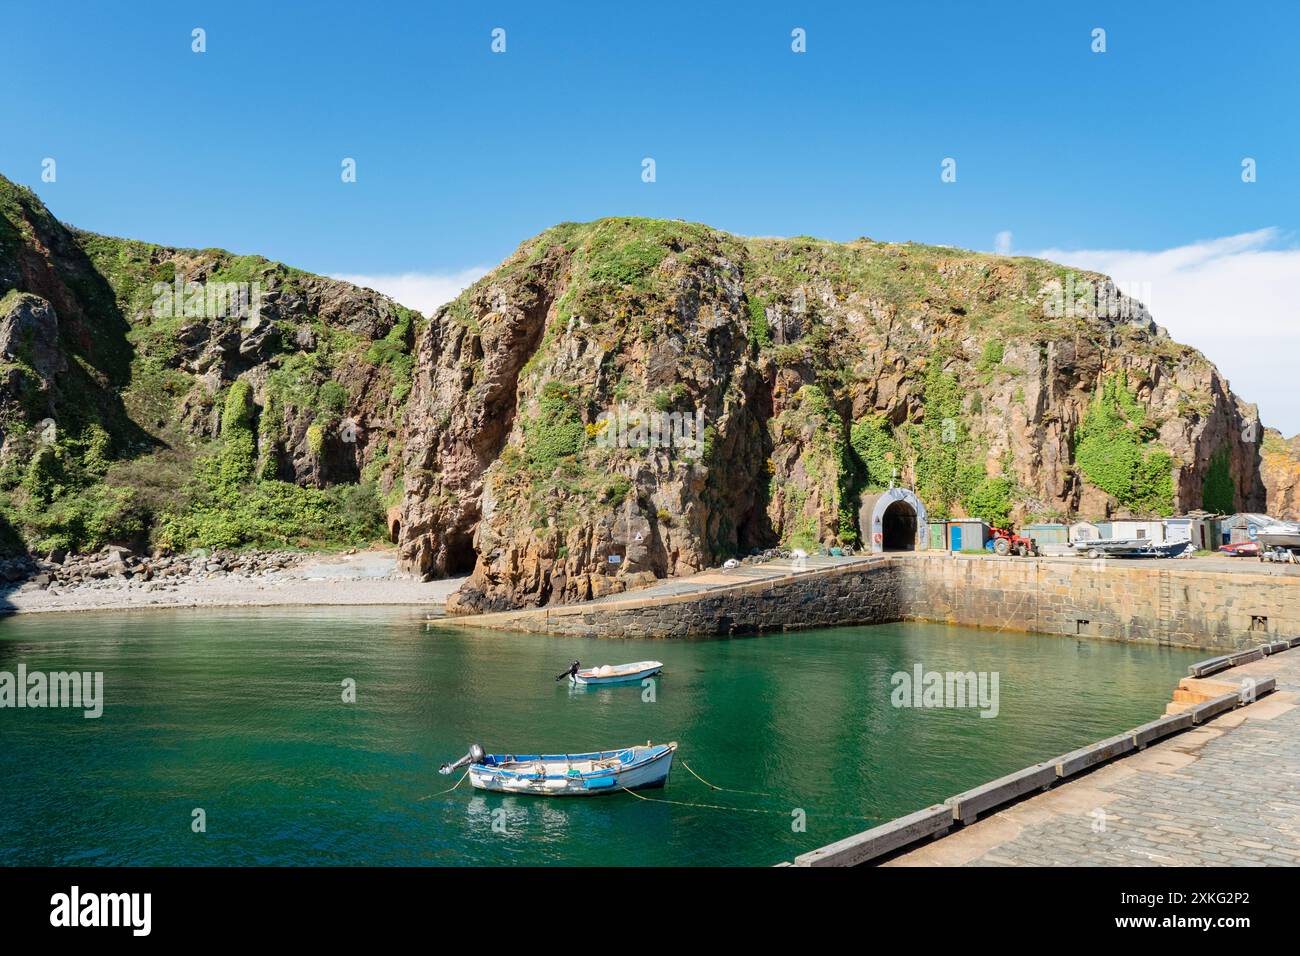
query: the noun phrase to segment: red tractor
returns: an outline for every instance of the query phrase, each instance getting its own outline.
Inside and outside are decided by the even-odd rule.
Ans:
[[[1031,556],[1039,556],[1040,552],[1034,539],[1021,536],[1012,529],[1008,529],[993,527],[991,531],[991,541],[993,551],[1000,556],[1015,555],[1024,557]]]

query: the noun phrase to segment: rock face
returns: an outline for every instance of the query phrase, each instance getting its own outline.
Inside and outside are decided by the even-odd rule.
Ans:
[[[59,346],[58,316],[48,302],[35,295],[15,293],[0,300],[0,359],[11,362],[21,360],[31,368],[47,388],[56,375],[67,369],[66,359]]]
[[[1272,516],[1290,520],[1300,520],[1300,435],[1285,440],[1280,433],[1272,429],[1266,429],[1262,450],[1261,475],[1267,496],[1268,513]]]
[[[614,592],[656,577],[689,573],[776,542],[810,547],[857,544],[856,503],[861,492],[897,480],[917,486],[933,515],[995,512],[1016,520],[1200,507],[1212,460],[1228,470],[1237,507],[1264,507],[1264,489],[1258,466],[1258,418],[1199,352],[1169,340],[1140,305],[1119,295],[1105,277],[1072,273],[1050,263],[925,246],[742,238],[687,223],[621,219],[559,226],[523,244],[510,259],[437,314],[418,341],[414,384],[406,420],[405,491],[399,533],[403,565],[427,576],[473,571],[452,609],[481,610],[572,601]],[[635,425],[659,421],[683,441],[655,441]],[[1113,440],[1126,451],[1118,467],[1094,450]]]
[[[250,382],[259,420],[259,453],[261,474],[316,488],[359,480],[363,472],[383,456],[379,477],[390,486],[396,465],[386,459],[387,446],[396,442],[401,406],[392,399],[405,393],[410,361],[387,363],[371,354],[376,343],[391,346],[392,354],[404,359],[411,350],[414,314],[379,294],[252,257],[154,247],[148,251],[151,268],[207,290],[223,289],[229,294],[225,308],[199,310],[175,278],[150,290],[158,293],[147,303],[137,303],[130,320],[138,341],[147,344],[150,360],[183,373],[191,384],[176,406],[179,422],[190,437],[220,437],[220,401],[224,390],[238,378]],[[87,236],[85,242],[98,258],[123,253],[104,246],[112,241]]]
[[[1117,294],[1107,279],[1042,262],[919,245],[739,237],[687,222],[626,219],[562,224],[536,237],[429,321],[376,293],[248,255],[158,246],[67,229],[28,191],[0,178],[0,551],[97,551],[110,543],[167,549],[301,546],[329,535],[392,535],[406,569],[426,576],[471,573],[452,609],[477,610],[571,602],[702,569],[759,549],[858,546],[858,499],[895,481],[915,487],[932,516],[971,514],[997,521],[1184,511],[1211,500],[1232,509],[1295,511],[1294,445],[1261,450],[1259,420],[1200,353],[1169,340],[1140,304]],[[186,520],[161,536],[156,530],[178,514]],[[276,535],[287,524],[319,532]]]
[[[95,549],[111,541],[146,546],[165,510],[185,510],[187,490],[203,459],[222,446],[222,405],[237,381],[251,388],[254,477],[317,490],[366,483],[376,535],[382,533],[382,496],[400,487],[400,423],[411,380],[413,342],[422,317],[377,293],[250,255],[159,246],[71,229],[58,222],[33,193],[0,177],[0,550],[15,550],[19,545]],[[219,540],[195,543],[227,547],[249,541]],[[317,505],[294,500],[299,518]]]

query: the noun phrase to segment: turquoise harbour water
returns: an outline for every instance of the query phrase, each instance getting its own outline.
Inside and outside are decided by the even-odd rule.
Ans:
[[[417,610],[325,608],[30,616],[0,620],[0,671],[103,671],[104,716],[86,720],[79,710],[0,709],[0,864],[308,865],[365,864],[769,865],[1157,716],[1195,652],[910,623],[698,641],[584,640],[427,628]],[[481,793],[465,782],[453,793],[430,797],[456,781],[435,772],[477,740],[490,752],[570,752],[614,747],[649,739],[682,745],[668,785],[645,796],[730,809],[649,802],[628,794],[566,800]],[[989,720],[974,709],[912,709],[891,705],[892,673],[925,670],[998,672],[1000,714]],[[575,658],[588,665],[658,658],[666,667],[649,703],[638,686],[578,690],[552,679]],[[682,760],[715,785],[758,792],[762,795],[711,792],[680,765]],[[206,812],[206,833],[191,832],[193,809]],[[346,678],[356,680],[357,702],[341,701]],[[806,832],[793,832],[796,808],[806,815]]]

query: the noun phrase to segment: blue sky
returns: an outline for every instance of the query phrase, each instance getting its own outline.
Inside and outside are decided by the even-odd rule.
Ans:
[[[227,247],[329,274],[455,276],[496,263],[523,239],[558,221],[624,214],[686,218],[746,234],[913,240],[990,250],[1003,230],[1018,253],[1049,249],[1150,253],[1269,230],[1254,252],[1294,251],[1300,207],[1294,169],[1300,162],[1300,3],[1235,7],[1205,3],[650,3],[68,3],[19,1],[6,4],[5,84],[0,89],[0,172],[34,188],[60,218],[88,229],[174,245]],[[1157,321],[1216,355],[1152,302]],[[340,182],[342,158],[357,160],[357,183]],[[939,181],[944,157],[957,159],[957,183]],[[1241,182],[1242,157],[1257,160],[1258,182]],[[44,157],[57,159],[57,182],[39,180]],[[490,52],[492,28],[506,29],[506,53]],[[807,53],[791,52],[793,28],[807,30]],[[195,26],[207,31],[207,53],[190,51]],[[642,158],[656,160],[657,182],[641,182]],[[1090,51],[1095,27],[1106,29],[1106,53]],[[1234,385],[1252,369],[1232,367]]]

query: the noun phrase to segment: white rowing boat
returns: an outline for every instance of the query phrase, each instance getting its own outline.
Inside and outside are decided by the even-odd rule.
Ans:
[[[582,669],[579,661],[574,661],[568,671],[557,676],[557,680],[562,679],[567,675],[571,683],[577,685],[600,685],[630,683],[637,683],[660,672],[664,665],[658,661],[646,661],[617,665],[605,665],[598,667]]]
[[[648,742],[643,746],[632,746],[616,750],[589,753],[538,755],[486,754],[477,744],[461,760],[440,769],[440,773],[449,773],[468,762],[468,776],[473,787],[497,792],[553,796],[589,796],[635,790],[664,787],[670,772],[677,742],[655,745]]]

